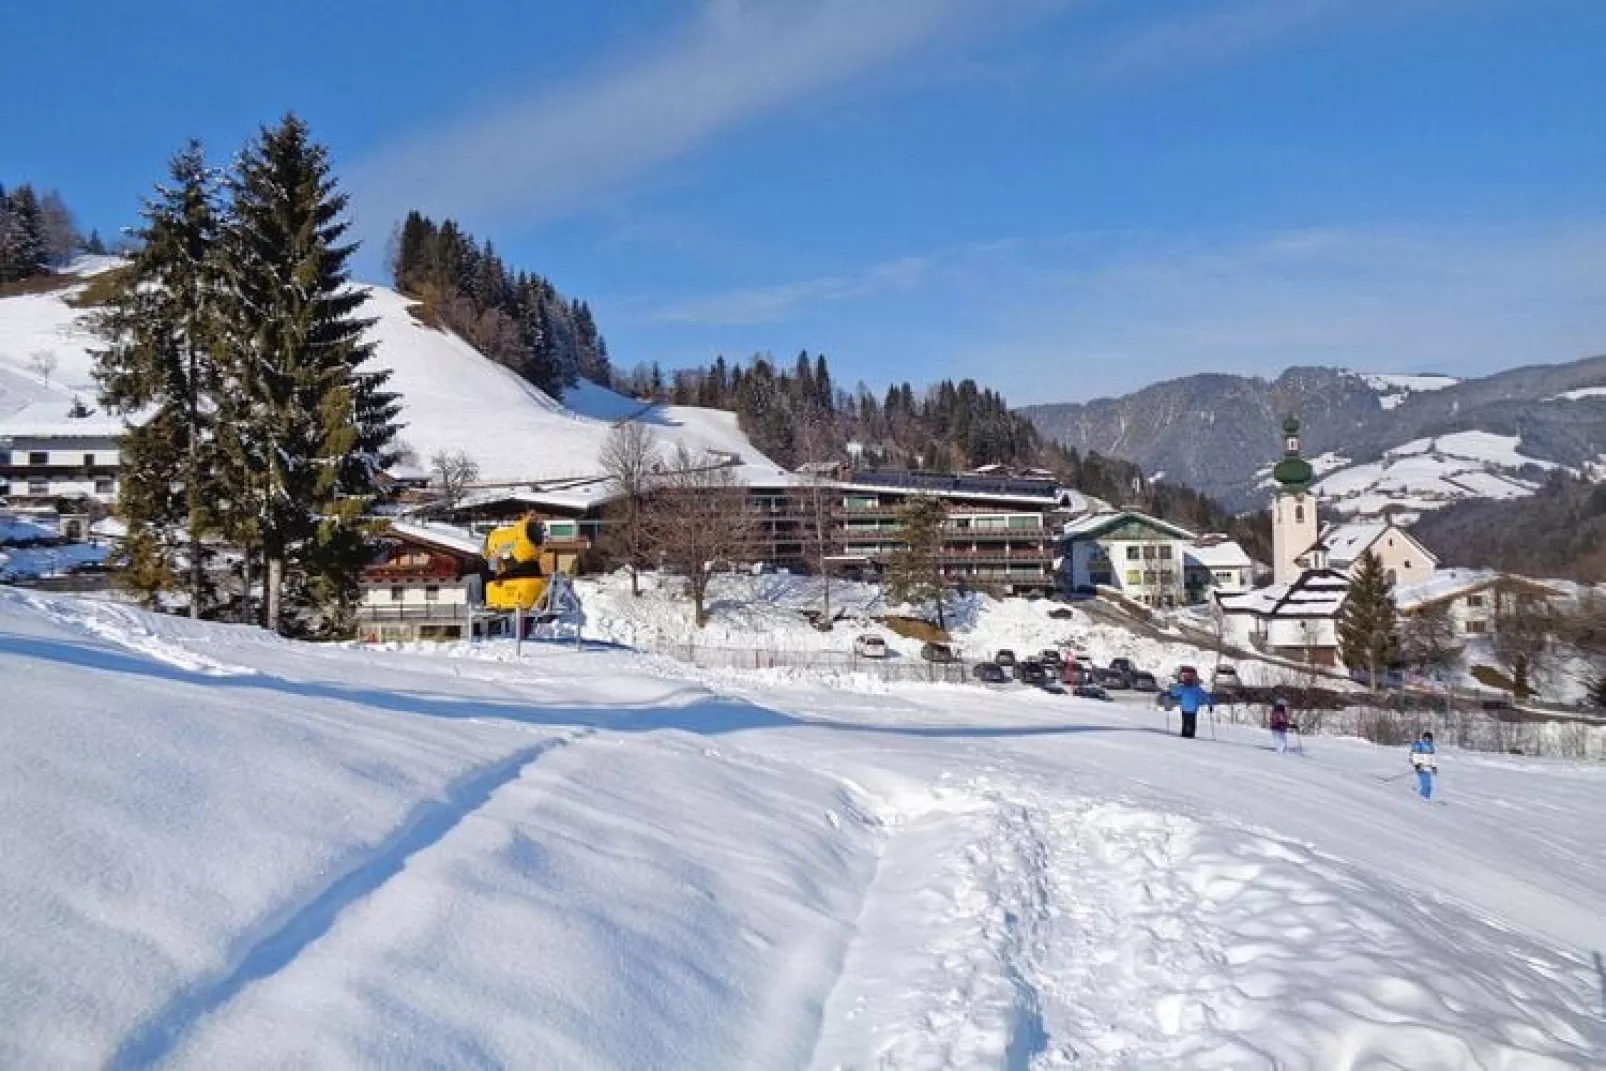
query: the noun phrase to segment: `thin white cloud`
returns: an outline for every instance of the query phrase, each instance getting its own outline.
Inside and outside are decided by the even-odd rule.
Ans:
[[[677,37],[654,52],[575,85],[529,98],[495,113],[430,132],[378,153],[352,169],[359,210],[369,226],[385,225],[410,206],[477,219],[515,214],[524,219],[547,217],[574,209],[607,188],[710,141],[724,131],[866,74],[935,40],[995,16],[1000,8],[1037,7],[1042,0],[704,0],[692,21]]]
[[[1356,0],[1221,0],[1173,17],[1152,19],[1131,34],[1109,41],[1090,67],[1093,75],[1109,77],[1165,72],[1224,63],[1316,25],[1355,4]]]
[[[698,297],[659,309],[648,318],[659,322],[724,326],[778,322],[793,316],[820,302],[837,302],[868,298],[892,292],[917,289],[926,279],[936,258],[929,256],[910,256],[869,267],[861,271],[761,287],[736,290]]]

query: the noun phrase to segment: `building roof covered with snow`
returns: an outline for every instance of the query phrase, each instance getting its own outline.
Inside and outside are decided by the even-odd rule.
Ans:
[[[1292,584],[1274,585],[1238,594],[1219,594],[1216,599],[1223,611],[1230,614],[1248,614],[1263,618],[1329,618],[1337,616],[1347,596],[1350,581],[1342,573],[1331,569],[1306,570]]]
[[[1061,534],[1064,539],[1097,539],[1114,534],[1124,529],[1146,529],[1161,537],[1189,541],[1196,539],[1195,534],[1179,526],[1134,510],[1115,509],[1088,514],[1077,518],[1064,525]]]
[[[1313,550],[1320,550],[1331,568],[1348,571],[1386,535],[1404,540],[1429,563],[1437,563],[1437,556],[1403,529],[1389,521],[1331,525],[1323,532]]]
[[[466,529],[451,525],[413,521],[396,521],[389,526],[387,534],[413,542],[422,543],[466,557],[481,557],[484,541]]]
[[[1229,539],[1212,540],[1201,538],[1185,549],[1185,556],[1189,564],[1194,564],[1211,569],[1247,569],[1253,567],[1253,561],[1237,542]]]

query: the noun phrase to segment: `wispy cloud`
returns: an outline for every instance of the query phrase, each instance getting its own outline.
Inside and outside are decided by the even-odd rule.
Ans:
[[[1165,72],[1224,63],[1316,25],[1354,5],[1356,0],[1221,0],[1179,15],[1149,20],[1135,31],[1109,41],[1091,65],[1091,74],[1108,77]]]
[[[528,220],[567,211],[622,181],[708,142],[725,131],[876,70],[945,35],[980,26],[1003,9],[1041,8],[1044,0],[703,0],[689,24],[671,41],[651,53],[575,85],[522,100],[498,112],[432,131],[360,161],[352,175],[362,217],[379,225],[411,206],[478,218],[516,214]]]
[[[916,289],[926,280],[935,262],[934,256],[908,256],[850,273],[820,277],[763,287],[735,290],[694,298],[658,309],[648,317],[659,322],[718,326],[779,322],[804,311],[810,306],[823,302],[839,302],[868,298],[892,292]]]

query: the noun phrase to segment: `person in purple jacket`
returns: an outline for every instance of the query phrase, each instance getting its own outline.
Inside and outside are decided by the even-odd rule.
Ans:
[[[1291,721],[1286,700],[1278,696],[1274,701],[1270,714],[1268,723],[1274,739],[1274,747],[1276,752],[1280,754],[1286,753],[1288,749],[1288,735],[1291,725]]]

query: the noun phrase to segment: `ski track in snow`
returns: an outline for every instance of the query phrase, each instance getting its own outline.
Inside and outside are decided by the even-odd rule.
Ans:
[[[46,876],[0,871],[0,890],[24,915],[0,949],[37,962],[0,971],[0,1009],[28,1015],[16,1054],[82,1052],[109,1066],[508,1066],[539,1051],[546,1066],[905,1068],[1552,1068],[1592,1066],[1606,1042],[1600,838],[1570,818],[1602,800],[1599,768],[1445,752],[1452,805],[1426,808],[1372,771],[1400,757],[1341,740],[1312,741],[1311,757],[1273,757],[1250,731],[1223,726],[1221,741],[1180,741],[1159,731],[1152,709],[940,686],[882,686],[867,695],[809,680],[707,672],[623,651],[505,650],[382,651],[289,644],[255,630],[202,625],[113,606],[19,594],[0,596],[0,625],[20,634],[0,655],[36,708],[67,680],[118,689],[130,710],[84,700],[49,721],[0,717],[14,748],[44,747],[12,803],[62,796],[60,827],[101,859],[87,884],[64,855],[38,852]],[[162,870],[143,867],[142,850],[222,813],[241,843],[217,846],[227,865],[254,874],[230,901],[253,906],[154,960],[140,948],[108,958],[106,988],[138,995],[91,1016],[81,1010],[82,979],[58,979],[27,933],[49,933],[82,964],[112,921],[132,936],[160,935],[186,908],[163,903]],[[118,772],[184,790],[187,802],[122,848],[80,766],[58,783],[49,769],[66,730],[102,732],[137,724],[150,755]],[[284,777],[333,742],[341,751],[307,788],[344,792],[364,824],[331,813],[314,827],[336,851],[307,868],[308,838],[274,842],[227,804],[261,797],[255,766]],[[198,741],[195,713],[211,701],[257,751],[214,787],[165,764],[232,755],[230,737]],[[472,733],[474,752],[402,776],[408,762]],[[276,865],[300,875],[271,896],[246,897]],[[61,1022],[116,1031],[66,1042],[48,1031]],[[325,736],[300,738],[256,727],[318,722]],[[193,708],[167,740],[164,702]],[[189,911],[225,911],[190,889]],[[110,646],[166,668],[147,674]],[[352,786],[384,790],[371,805]]]
[[[578,736],[544,741],[470,774],[449,787],[443,798],[421,804],[402,826],[358,860],[355,865],[283,917],[264,924],[259,935],[246,938],[228,973],[180,992],[124,1042],[108,1063],[115,1069],[151,1068],[163,1064],[195,1025],[236,998],[246,988],[285,970],[306,948],[330,932],[342,913],[392,881],[401,879],[411,858],[435,846],[485,805],[498,790],[515,781],[548,752],[572,743]]]

